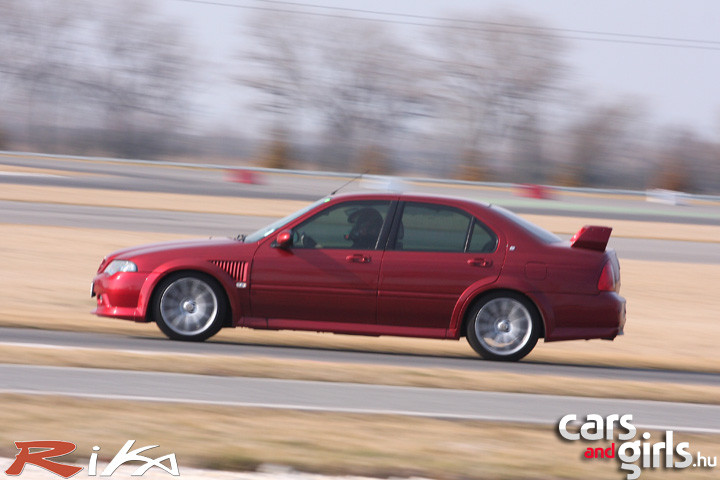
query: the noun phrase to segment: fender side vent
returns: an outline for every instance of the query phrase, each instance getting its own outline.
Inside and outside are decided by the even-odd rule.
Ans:
[[[217,266],[227,273],[237,282],[247,282],[247,262],[234,261],[220,260],[213,260],[210,262]]]

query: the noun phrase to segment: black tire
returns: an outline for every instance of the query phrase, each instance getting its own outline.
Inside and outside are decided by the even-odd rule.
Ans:
[[[525,297],[519,294],[511,292],[496,292],[481,298],[467,313],[466,334],[469,343],[476,352],[483,358],[487,360],[510,361],[517,361],[526,356],[535,346],[538,340],[541,326],[541,319],[536,307]]]
[[[209,276],[195,272],[181,272],[167,277],[160,282],[156,288],[152,305],[153,317],[161,330],[167,337],[174,340],[191,341],[203,341],[215,335],[222,327],[229,309],[227,303],[225,293],[216,280]]]

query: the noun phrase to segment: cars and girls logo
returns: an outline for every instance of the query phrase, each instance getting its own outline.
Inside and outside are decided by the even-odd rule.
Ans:
[[[584,440],[590,442],[606,440],[613,443],[605,448],[588,446],[583,453],[585,460],[598,459],[617,458],[620,463],[620,470],[627,472],[627,480],[635,480],[640,476],[643,469],[649,468],[682,469],[690,467],[695,468],[713,468],[717,466],[717,457],[704,456],[698,451],[696,457],[689,452],[689,442],[680,442],[676,444],[673,430],[666,430],[662,441],[653,441],[652,435],[648,432],[640,434],[641,440],[636,438],[638,434],[637,429],[632,423],[632,414],[621,415],[613,414],[606,417],[596,414],[588,414],[578,430],[574,427],[579,423],[577,415],[569,414],[562,417],[558,424],[558,433],[564,439],[570,441]],[[614,442],[616,434],[618,443]],[[568,426],[573,425],[572,431]]]
[[[85,468],[75,464],[57,462],[56,458],[65,456],[75,451],[76,446],[73,442],[50,440],[18,441],[14,442],[19,451],[16,455],[14,462],[4,473],[10,476],[18,476],[22,474],[26,465],[34,465],[64,478],[70,478]],[[88,476],[110,477],[122,465],[128,462],[143,462],[130,476],[142,476],[152,467],[160,468],[172,476],[179,476],[180,474],[176,458],[174,452],[154,459],[141,454],[159,446],[155,445],[145,446],[131,450],[135,440],[128,440],[102,471],[98,475],[98,458],[99,446],[93,446],[88,465]],[[167,460],[168,465],[164,464]]]

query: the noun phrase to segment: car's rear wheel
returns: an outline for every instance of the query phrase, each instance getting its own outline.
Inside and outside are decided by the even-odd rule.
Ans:
[[[195,272],[174,274],[161,281],[156,290],[153,303],[153,312],[155,321],[166,336],[172,339],[190,341],[203,341],[214,335],[222,328],[227,311],[226,301],[223,291],[216,281],[211,277]]]
[[[466,334],[468,341],[474,350],[486,360],[516,361],[527,355],[535,346],[539,337],[540,318],[536,308],[529,300],[518,294],[511,292],[498,292],[484,297],[473,306],[468,314],[466,329]]]

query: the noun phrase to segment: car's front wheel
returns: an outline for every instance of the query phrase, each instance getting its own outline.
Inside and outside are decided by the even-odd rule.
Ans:
[[[535,346],[539,337],[540,318],[536,308],[531,302],[521,295],[511,292],[498,292],[484,297],[472,307],[468,313],[466,332],[467,339],[474,350],[485,359],[490,360],[516,361],[527,355]]]
[[[155,321],[166,336],[172,339],[190,341],[203,341],[214,335],[222,328],[228,309],[223,291],[216,281],[210,277],[202,274],[193,272],[173,274],[160,281],[153,299],[153,313]]]

